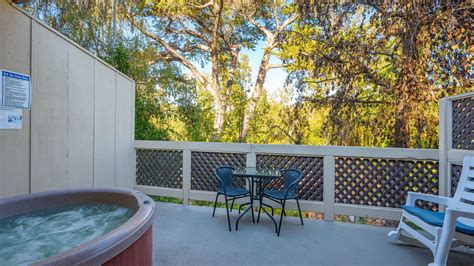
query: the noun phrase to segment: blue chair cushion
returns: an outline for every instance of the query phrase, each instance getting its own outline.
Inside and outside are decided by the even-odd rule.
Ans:
[[[403,205],[405,206],[401,206],[402,209],[415,216],[427,223],[435,226],[442,227],[444,219],[445,213],[441,212],[435,212],[419,208],[412,206],[407,206]],[[466,225],[458,221],[456,227],[456,231],[462,233],[470,235],[474,235],[474,227]]]
[[[226,188],[226,193],[221,189],[218,190],[218,192],[222,194],[226,194],[226,195],[231,197],[240,196],[250,193],[249,190],[241,188],[237,188],[233,187],[235,188]]]
[[[276,190],[264,190],[263,193],[264,196],[267,196],[276,199],[280,200],[284,200],[286,191]],[[297,194],[295,193],[291,193],[291,192],[287,194],[287,199],[293,199],[297,198]]]

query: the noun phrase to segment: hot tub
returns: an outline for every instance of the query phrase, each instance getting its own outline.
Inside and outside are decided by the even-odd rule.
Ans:
[[[80,244],[68,250],[34,262],[35,265],[152,265],[152,224],[155,205],[153,200],[141,192],[123,189],[95,189],[71,189],[51,191],[0,199],[0,220],[4,220],[24,214],[67,208],[75,208],[75,206],[119,206],[130,210],[128,218],[114,229],[96,238]]]

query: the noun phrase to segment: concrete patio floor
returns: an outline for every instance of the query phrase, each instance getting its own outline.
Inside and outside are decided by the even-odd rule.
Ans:
[[[238,216],[237,211],[231,212],[232,232],[228,232],[225,209],[216,209],[216,216],[212,218],[212,208],[165,203],[157,202],[156,216],[154,222],[154,265],[267,265],[271,264],[286,265],[426,265],[434,260],[429,250],[392,242],[387,239],[387,234],[391,228],[336,222],[329,222],[305,219],[305,225],[301,226],[298,218],[288,216],[284,219],[280,237],[276,236],[273,225],[268,217],[263,216],[259,224],[252,224],[250,214],[243,218],[239,224],[239,231],[235,231],[235,222]],[[448,261],[449,265],[474,265],[474,254],[465,248],[461,248],[451,253]]]

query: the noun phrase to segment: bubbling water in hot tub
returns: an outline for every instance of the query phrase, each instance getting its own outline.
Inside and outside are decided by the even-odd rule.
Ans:
[[[23,214],[7,218],[0,220],[0,265],[20,265],[30,263],[50,257],[75,247],[81,244],[99,237],[113,230],[128,220],[134,213],[130,209],[114,205],[96,204],[98,205],[84,205],[46,210]]]

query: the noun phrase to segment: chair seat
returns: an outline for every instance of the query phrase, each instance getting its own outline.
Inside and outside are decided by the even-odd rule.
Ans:
[[[220,189],[217,191],[221,194],[225,194],[232,197],[246,195],[244,194],[249,194],[250,192],[249,190],[241,188],[226,188],[226,193],[224,193],[224,191]]]
[[[435,226],[442,227],[444,221],[445,213],[441,212],[435,212],[419,208],[412,206],[407,206],[403,205],[405,206],[401,206],[402,209],[415,216],[427,223]],[[474,235],[474,227],[466,225],[458,221],[456,225],[456,231],[461,233],[470,235]]]
[[[280,200],[284,200],[286,191],[276,190],[265,190],[262,192],[264,196],[267,196],[276,199]],[[290,192],[287,196],[287,199],[293,199],[297,198],[298,195]]]

